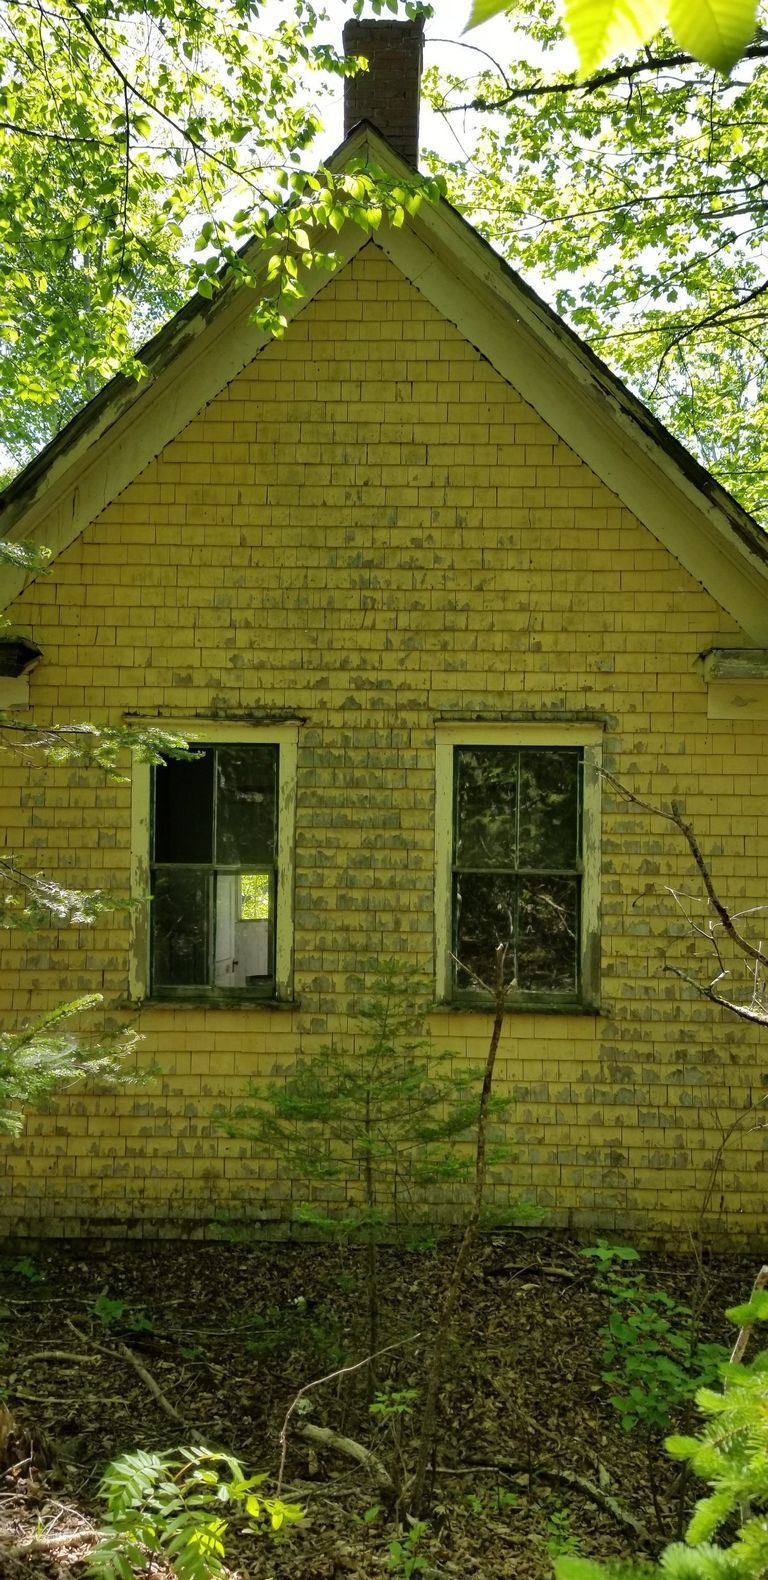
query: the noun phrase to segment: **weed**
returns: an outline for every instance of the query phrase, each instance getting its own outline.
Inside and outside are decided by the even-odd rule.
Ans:
[[[469,1513],[479,1518],[510,1512],[521,1504],[519,1495],[498,1485],[493,1491],[486,1494],[479,1494],[472,1492],[465,1494],[464,1503]]]
[[[603,1380],[615,1390],[610,1397],[626,1432],[639,1428],[655,1433],[667,1430],[681,1408],[691,1403],[699,1387],[715,1382],[728,1353],[721,1345],[700,1341],[691,1309],[663,1291],[646,1288],[644,1276],[609,1273],[603,1283],[612,1307],[607,1325],[601,1328]]]
[[[132,1580],[136,1568],[147,1574],[154,1558],[161,1560],[178,1580],[224,1580],[228,1515],[239,1515],[251,1531],[266,1517],[273,1532],[303,1517],[301,1507],[263,1496],[260,1491],[265,1475],[245,1478],[238,1462],[228,1455],[197,1446],[161,1455],[139,1451],[116,1460],[106,1470],[100,1490],[107,1503],[106,1523],[109,1531],[87,1559],[88,1571],[97,1580]]]
[[[595,1260],[600,1268],[610,1267],[616,1261],[628,1263],[641,1260],[639,1254],[633,1247],[621,1245],[613,1245],[604,1239],[599,1239],[594,1246],[583,1248],[580,1254]]]
[[[547,1532],[544,1543],[548,1556],[552,1559],[578,1555],[581,1550],[580,1540],[572,1528],[572,1515],[566,1507],[555,1507],[547,1516]]]
[[[111,1297],[103,1290],[91,1306],[92,1314],[107,1328],[118,1325],[133,1332],[154,1332],[154,1324],[141,1309],[132,1311],[124,1301]]]
[[[31,1257],[24,1256],[12,1264],[11,1271],[29,1282],[35,1282],[44,1281],[45,1276]]]
[[[405,1389],[400,1391],[392,1390],[384,1390],[375,1392],[373,1401],[369,1406],[370,1415],[385,1419],[411,1415],[418,1396],[418,1389]]]
[[[388,1565],[390,1572],[409,1580],[414,1575],[427,1572],[429,1565],[426,1557],[418,1551],[428,1528],[423,1521],[413,1520],[407,1533],[391,1539],[388,1545]]]

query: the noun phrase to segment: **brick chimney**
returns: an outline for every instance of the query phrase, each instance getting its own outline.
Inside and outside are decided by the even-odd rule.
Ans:
[[[364,56],[368,62],[368,70],[346,79],[344,85],[344,131],[346,136],[359,121],[369,121],[412,166],[417,166],[419,149],[419,116],[424,20],[420,17],[410,21],[348,20],[343,29],[344,56]]]

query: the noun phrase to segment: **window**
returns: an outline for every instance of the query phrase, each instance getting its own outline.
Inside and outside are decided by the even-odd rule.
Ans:
[[[135,926],[133,996],[207,1001],[290,998],[292,942],[292,860],[296,749],[296,727],[284,727],[274,733],[243,729],[241,739],[225,727],[209,727],[203,739],[198,724],[173,721],[195,748],[195,757],[136,772],[134,857],[136,888],[152,898]]]
[[[496,979],[498,945],[505,945],[504,976],[512,1006],[563,1008],[594,1004],[597,991],[597,921],[598,743],[590,727],[533,725],[503,726],[454,725],[439,731],[437,750],[437,922],[438,990],[444,1000],[479,1002],[489,997]]]

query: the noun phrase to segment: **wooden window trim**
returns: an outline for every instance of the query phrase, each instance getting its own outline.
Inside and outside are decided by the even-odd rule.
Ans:
[[[191,988],[150,996],[150,946],[149,904],[150,884],[151,765],[134,763],[132,781],[131,822],[131,891],[134,902],[131,925],[129,992],[132,1003],[178,1003],[179,1007],[199,1006],[210,1008],[225,1004],[269,1007],[272,1002],[293,1003],[295,828],[298,724],[255,726],[240,724],[159,718],[152,721],[157,727],[178,731],[194,746],[272,744],[279,748],[279,791],[277,859],[277,910],[275,940],[275,1000],[242,991]]]
[[[600,857],[602,726],[591,722],[538,722],[501,724],[456,722],[437,726],[435,752],[435,969],[437,1005],[453,1008],[485,1009],[481,995],[456,994],[452,964],[452,882],[454,778],[454,750],[456,746],[563,747],[582,748],[584,760],[583,818],[580,948],[580,999],[570,1000],[561,995],[526,995],[518,1000],[509,995],[508,1011],[524,1013],[593,1013],[599,1010],[600,972]]]

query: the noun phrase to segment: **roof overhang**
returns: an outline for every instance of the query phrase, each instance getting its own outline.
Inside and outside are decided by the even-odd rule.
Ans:
[[[395,265],[478,350],[619,499],[709,592],[756,645],[768,645],[768,535],[445,200],[425,203],[397,229],[383,224],[373,238]],[[114,379],[0,497],[0,531],[7,536],[27,539],[60,553],[184,426],[265,348],[269,337],[252,322],[253,291],[225,284],[212,303],[195,299],[140,353],[148,374],[143,381]],[[329,161],[337,169],[354,159],[412,181],[414,173],[372,128],[362,123]],[[350,224],[325,242],[342,268],[370,238],[370,233]],[[327,272],[311,269],[303,278],[304,297],[292,306],[291,315],[301,312],[328,280]],[[5,605],[24,587],[27,577],[9,567],[1,576]]]

